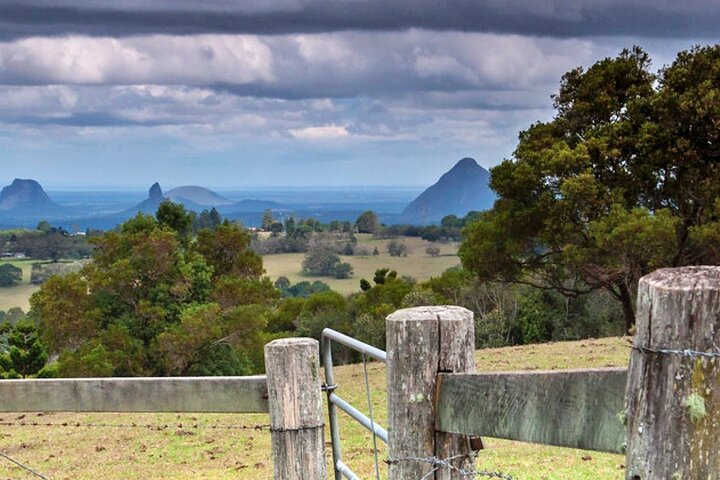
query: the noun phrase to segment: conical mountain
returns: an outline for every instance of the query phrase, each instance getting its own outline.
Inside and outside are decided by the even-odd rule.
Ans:
[[[402,213],[403,222],[419,224],[426,224],[438,222],[445,216],[452,214],[459,216],[464,216],[471,211],[481,211],[491,208],[496,197],[489,185],[490,173],[471,158],[463,158],[450,170],[440,177],[438,181],[427,189],[408,205]]]
[[[11,184],[3,188],[0,194],[0,212],[7,214],[44,215],[50,213],[56,213],[62,208],[52,201],[38,182],[31,179],[15,179]]]

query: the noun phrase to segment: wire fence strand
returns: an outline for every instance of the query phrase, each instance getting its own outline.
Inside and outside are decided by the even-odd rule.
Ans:
[[[367,399],[372,435],[374,455],[374,463],[376,475],[376,480],[380,480],[380,472],[378,455],[377,438],[375,431],[375,427],[369,382],[367,363],[367,359],[365,353],[363,353],[362,358],[364,370],[364,375]]]
[[[175,423],[159,424],[137,423],[98,423],[62,422],[12,421],[4,421],[0,419],[0,426],[11,427],[47,427],[70,428],[112,428],[143,429],[157,431],[161,431],[178,428],[178,429],[215,430],[238,430],[261,431],[270,431],[270,425],[207,425],[195,423]]]
[[[667,355],[674,355],[689,358],[720,358],[720,349],[715,345],[715,351],[703,352],[690,349],[677,349],[655,348],[640,346],[631,346],[631,349],[644,354]]]
[[[30,473],[38,478],[45,480],[50,480],[49,478],[38,472],[26,465],[18,461],[6,454],[0,451],[0,456],[24,470]]]
[[[393,459],[387,459],[386,462],[388,465],[400,463],[425,463],[434,466],[433,470],[424,476],[422,480],[426,478],[432,478],[431,475],[437,471],[443,468],[447,469],[463,477],[472,478],[492,478],[504,480],[518,480],[511,475],[496,471],[480,470],[468,470],[462,469],[452,464],[451,461],[459,457],[455,457],[448,459],[441,459],[437,457],[414,457],[410,456]]]

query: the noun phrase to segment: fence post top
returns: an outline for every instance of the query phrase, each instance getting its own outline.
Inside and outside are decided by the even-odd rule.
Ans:
[[[265,345],[265,348],[284,348],[296,346],[302,346],[319,347],[319,342],[312,338],[300,337],[295,338],[287,338],[277,339],[270,342]]]
[[[657,270],[641,278],[639,283],[650,285],[654,288],[673,291],[710,290],[716,291],[720,290],[720,266],[685,266],[687,267],[669,268],[665,268]]]
[[[472,318],[473,312],[463,307],[447,305],[449,306],[424,306],[401,309],[387,316],[387,322],[406,321],[432,321],[443,320],[464,319],[468,317]]]

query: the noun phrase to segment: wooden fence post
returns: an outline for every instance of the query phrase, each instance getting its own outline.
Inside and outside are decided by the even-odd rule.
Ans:
[[[642,278],[639,283],[636,332],[629,371],[626,398],[628,433],[626,476],[627,480],[684,479],[720,480],[720,358],[699,355],[693,352],[717,352],[720,344],[720,267],[686,267],[673,269],[662,269]]]
[[[307,338],[278,339],[265,346],[265,363],[267,376],[274,470],[274,479],[279,480],[326,480],[326,463],[324,451],[324,426],[323,405],[319,367],[319,345],[316,340]]]
[[[389,452],[390,461],[389,480],[421,479],[434,468],[431,464],[415,461],[410,459],[435,457],[442,459],[456,458],[450,463],[465,470],[473,466],[474,456],[467,436],[454,434],[436,433],[436,398],[438,372],[474,373],[474,324],[472,311],[459,307],[419,307],[397,311],[387,317],[387,373]],[[436,479],[463,478],[458,473],[442,468],[436,472]]]

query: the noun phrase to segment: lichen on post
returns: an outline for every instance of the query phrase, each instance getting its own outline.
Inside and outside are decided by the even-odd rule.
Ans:
[[[267,376],[274,470],[274,479],[279,480],[327,480],[324,449],[324,424],[323,405],[319,367],[319,344],[316,340],[308,338],[277,339],[265,346],[265,363]]]
[[[464,308],[448,306],[444,307],[418,307],[396,311],[387,318],[387,369],[389,452],[390,460],[389,476],[390,480],[421,479],[434,469],[433,465],[409,459],[435,457],[442,459],[452,459],[453,466],[464,469],[472,468],[474,459],[468,436],[436,432],[436,395],[438,372],[474,373],[474,324],[472,312]],[[448,469],[440,469],[435,474],[434,479],[460,479],[461,475]]]
[[[684,479],[719,480],[720,473],[720,358],[714,357],[720,343],[720,267],[684,267],[657,271],[640,279],[638,295],[636,333],[630,365],[626,398],[628,429],[626,476],[627,480]]]

